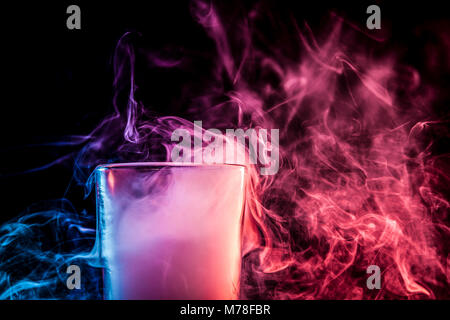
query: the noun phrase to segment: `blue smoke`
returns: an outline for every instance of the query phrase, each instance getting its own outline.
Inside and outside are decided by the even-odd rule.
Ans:
[[[102,270],[97,263],[95,252],[91,249],[95,248],[95,216],[86,212],[77,213],[68,200],[63,199],[48,202],[30,207],[23,215],[8,222],[0,227],[0,299],[102,299]],[[66,272],[69,265],[79,265],[81,272],[81,289],[68,289],[67,280],[70,275]],[[42,206],[48,207],[46,209],[38,210]]]

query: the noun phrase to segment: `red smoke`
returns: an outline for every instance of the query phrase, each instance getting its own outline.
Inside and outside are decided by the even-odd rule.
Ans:
[[[198,3],[193,12],[215,42],[218,55],[216,62],[217,94],[221,89],[224,76],[232,83],[232,89],[221,93],[229,97],[226,102],[213,107],[205,94],[203,109],[220,113],[232,112],[241,128],[258,127],[280,129],[280,172],[273,176],[261,177],[255,173],[247,194],[248,204],[245,234],[246,240],[241,294],[243,298],[304,299],[384,299],[401,298],[414,299],[448,297],[448,202],[445,197],[448,183],[448,155],[435,147],[436,139],[448,138],[447,122],[436,115],[433,110],[442,97],[436,88],[423,80],[418,70],[402,61],[400,54],[383,48],[383,41],[376,41],[359,31],[339,17],[332,15],[327,29],[315,32],[307,26],[291,28],[296,32],[287,39],[283,25],[272,31],[278,39],[267,39],[258,27],[275,16],[267,18],[256,8],[244,19],[237,21],[225,16],[229,28],[225,27],[217,11],[210,5]],[[381,268],[381,289],[369,290],[366,285],[367,267],[375,264]],[[432,47],[427,49],[426,64],[430,68],[438,64],[441,52]],[[220,127],[223,119],[209,115],[210,127]],[[448,53],[448,37],[441,36],[445,44],[444,51]],[[448,72],[448,57],[445,66]]]

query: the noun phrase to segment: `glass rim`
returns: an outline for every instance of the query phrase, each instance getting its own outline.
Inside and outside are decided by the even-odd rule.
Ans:
[[[117,163],[101,164],[96,166],[95,170],[119,169],[123,168],[124,169],[144,167],[152,168],[173,167],[196,167],[200,168],[215,167],[238,168],[242,168],[246,169],[246,166],[242,164],[214,163],[210,164],[206,163],[201,163],[179,162],[119,162]]]

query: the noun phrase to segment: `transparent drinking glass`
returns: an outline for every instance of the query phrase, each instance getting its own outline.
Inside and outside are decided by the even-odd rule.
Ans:
[[[245,167],[238,165],[205,165],[166,163],[123,163],[97,166],[96,171],[97,223],[97,247],[104,269],[104,298],[109,299],[238,299],[239,283],[241,263],[241,247],[244,200]]]

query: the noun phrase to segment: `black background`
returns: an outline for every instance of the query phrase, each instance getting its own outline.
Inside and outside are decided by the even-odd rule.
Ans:
[[[61,141],[65,135],[87,135],[104,117],[112,112],[113,84],[112,56],[118,40],[127,31],[142,32],[154,47],[175,45],[205,53],[205,60],[198,63],[199,70],[208,68],[208,52],[214,49],[214,45],[199,25],[191,18],[188,1],[73,1],[47,1],[19,2],[1,9],[2,38],[1,43],[1,123],[0,127],[1,151],[1,182],[2,206],[0,223],[18,215],[30,205],[36,202],[67,197],[80,209],[86,205],[81,201],[83,189],[75,187],[68,190],[73,172],[73,163],[70,159],[47,169],[29,173],[24,173],[28,170],[45,165],[67,154],[78,151],[77,147],[64,147],[46,146],[42,144]],[[444,4],[438,2],[364,1],[325,1],[312,1],[266,2],[275,9],[292,15],[299,21],[305,19],[312,25],[321,23],[323,18],[331,9],[364,28],[367,17],[366,9],[369,4],[379,3],[382,13],[382,26],[388,26],[391,32],[386,46],[403,45],[409,49],[409,58],[412,64],[420,59],[421,42],[412,34],[415,26],[449,16]],[[178,102],[181,98],[183,84],[188,81],[202,83],[201,72],[185,74],[160,74],[156,72],[146,76],[145,85],[155,104],[157,112],[168,115],[181,111]],[[81,7],[81,30],[67,30],[66,25],[66,7],[75,3]],[[254,1],[227,1],[226,7],[232,10],[244,10],[250,7]]]

